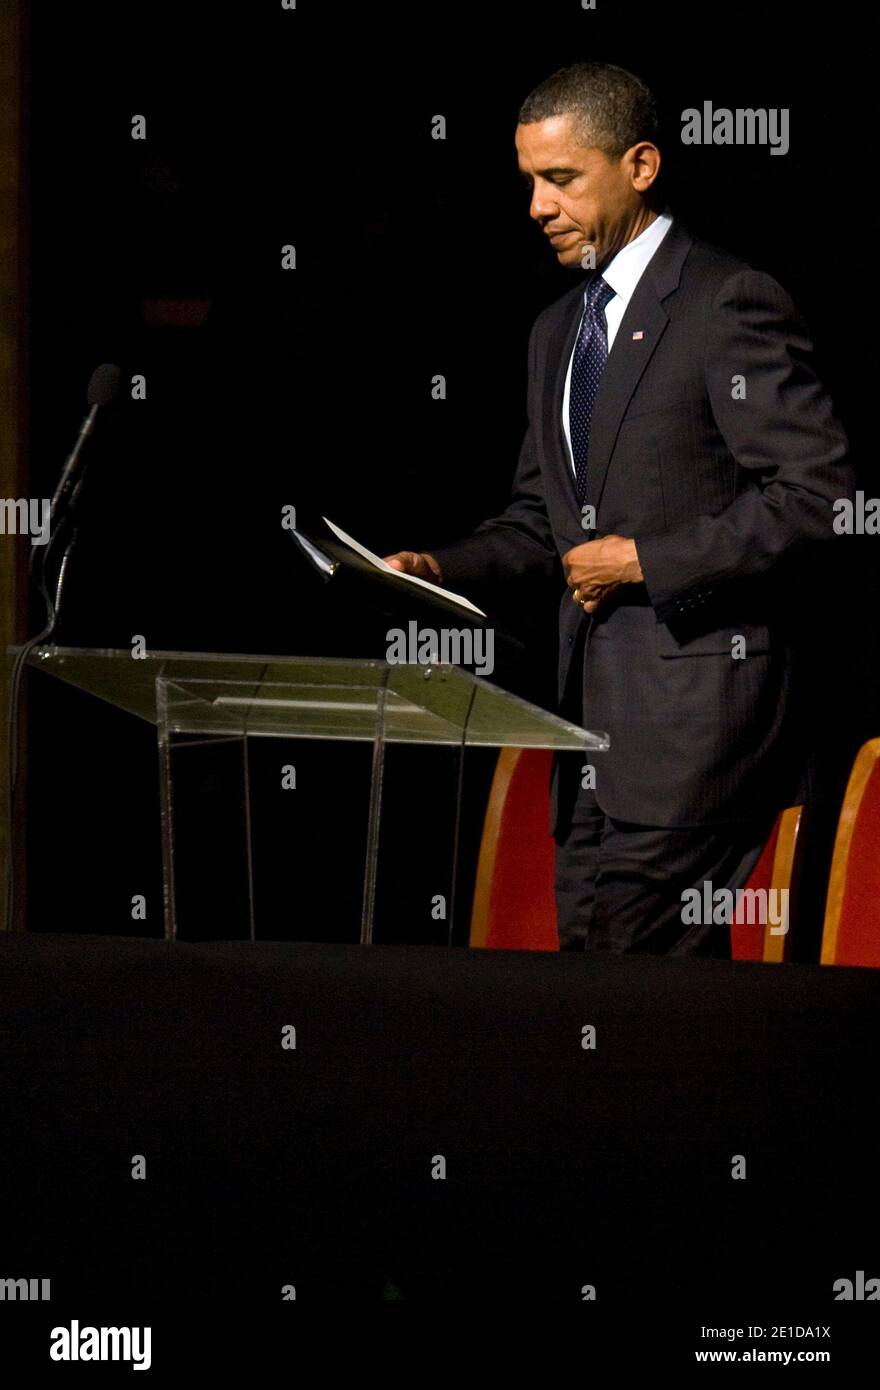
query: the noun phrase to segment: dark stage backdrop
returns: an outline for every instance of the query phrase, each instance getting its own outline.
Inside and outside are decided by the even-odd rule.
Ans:
[[[452,540],[504,505],[525,424],[525,347],[533,317],[572,284],[529,219],[512,143],[519,101],[554,68],[582,58],[614,61],[642,75],[662,100],[670,206],[691,229],[777,276],[807,317],[869,492],[877,490],[870,427],[877,319],[868,114],[873,81],[861,10],[837,4],[818,29],[798,4],[746,3],[714,13],[701,4],[538,3],[522,5],[301,4],[297,6],[57,6],[32,18],[31,496],[49,495],[80,418],[91,368],[106,360],[146,379],[145,400],[124,391],[94,439],[78,547],[71,568],[61,639],[72,644],[128,647],[137,633],[153,648],[383,655],[382,631],[369,614],[341,606],[299,562],[280,526],[281,506],[293,504],[304,519],[323,511],[379,552]],[[109,907],[99,929],[127,930],[122,905],[137,891],[159,896],[154,753],[150,733],[78,696],[31,678],[30,923],[41,930],[95,929],[96,874]],[[835,687],[852,680],[844,718],[831,721],[849,749],[877,729],[876,573],[816,576],[816,658]],[[791,150],[782,158],[761,147],[684,147],[681,110],[708,100],[717,106],[790,109]],[[491,594],[492,614],[527,640],[536,696],[550,697],[555,643],[554,592]],[[344,779],[326,790],[327,824],[347,825],[348,793]],[[446,375],[449,399],[432,400],[431,378]],[[432,117],[446,116],[447,139],[431,139]],[[296,270],[282,270],[282,246],[295,246]],[[431,939],[428,921],[411,924],[411,939]],[[146,140],[131,139],[133,117],[145,118]],[[430,775],[413,789],[421,804],[431,791]],[[413,846],[424,841],[424,822],[413,816]]]

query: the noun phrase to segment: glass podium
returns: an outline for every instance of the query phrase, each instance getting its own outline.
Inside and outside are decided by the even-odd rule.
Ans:
[[[360,942],[372,943],[384,812],[387,808],[386,765],[396,746],[443,749],[454,761],[450,775],[449,882],[454,883],[458,852],[465,750],[479,747],[606,751],[608,736],[569,723],[461,669],[447,664],[389,664],[384,661],[152,651],[139,658],[127,650],[35,647],[27,663],[156,726],[158,742],[164,933],[169,941],[178,936],[178,858],[181,851],[180,830],[176,821],[180,758],[190,748],[236,743],[240,794],[243,888],[250,937],[256,937],[251,771],[253,740],[307,740],[323,746],[339,742],[368,745],[360,770],[366,785],[359,801],[366,819],[360,918]],[[287,776],[296,787],[296,769],[288,764]],[[344,805],[350,801],[347,789],[340,798]]]

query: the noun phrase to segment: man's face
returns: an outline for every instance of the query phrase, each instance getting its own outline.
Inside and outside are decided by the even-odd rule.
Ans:
[[[556,254],[560,265],[573,269],[592,269],[592,262],[583,258],[586,245],[595,247],[595,267],[600,268],[653,219],[647,212],[633,179],[639,180],[638,146],[616,161],[595,148],[578,144],[571,114],[517,126],[515,136],[519,168],[531,190],[530,215],[540,224]]]

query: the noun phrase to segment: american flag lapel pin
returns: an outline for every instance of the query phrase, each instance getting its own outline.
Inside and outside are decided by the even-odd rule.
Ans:
[[[643,340],[645,335],[643,330],[637,330],[632,333],[632,341],[639,341]]]

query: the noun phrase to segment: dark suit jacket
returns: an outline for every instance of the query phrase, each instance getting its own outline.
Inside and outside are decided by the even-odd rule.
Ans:
[[[598,805],[611,817],[647,826],[692,826],[745,820],[808,796],[809,692],[809,576],[818,556],[834,538],[832,502],[854,492],[846,438],[814,369],[809,333],[786,292],[769,276],[698,240],[674,221],[635,289],[612,346],[594,405],[588,460],[589,499],[597,505],[596,532],[585,532],[560,422],[565,375],[581,315],[585,279],[539,315],[530,334],[527,429],[508,508],[463,541],[431,549],[450,588],[497,581],[535,570],[564,580],[560,556],[593,535],[618,534],[635,539],[645,584],[623,586],[607,609],[590,620],[564,591],[559,602],[559,709],[610,735],[610,751],[593,755]],[[555,801],[552,816],[558,830],[561,810]]]

